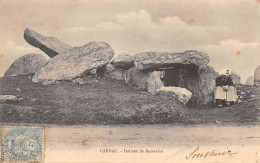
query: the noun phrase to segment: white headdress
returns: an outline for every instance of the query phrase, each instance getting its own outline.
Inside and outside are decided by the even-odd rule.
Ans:
[[[226,75],[228,71],[229,75],[231,75],[231,70],[228,68],[223,68],[223,70],[222,68],[220,72],[219,70],[219,74],[222,75]]]

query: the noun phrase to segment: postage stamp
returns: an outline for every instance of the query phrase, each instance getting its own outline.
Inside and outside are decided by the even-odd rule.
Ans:
[[[44,127],[37,127],[21,126],[23,127],[17,126],[3,126],[0,128],[1,130],[1,162],[5,163],[6,162],[33,162],[40,163],[44,162],[44,131]]]

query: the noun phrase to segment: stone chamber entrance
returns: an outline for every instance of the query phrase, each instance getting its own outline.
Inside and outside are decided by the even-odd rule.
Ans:
[[[197,104],[198,104],[199,86],[199,81],[198,66],[191,64],[175,64],[171,67],[169,67],[162,69],[160,69],[165,71],[165,75],[164,78],[161,79],[164,84],[165,87],[169,86],[186,88],[187,89],[192,92],[192,96],[189,102],[188,103],[189,106],[193,106]]]

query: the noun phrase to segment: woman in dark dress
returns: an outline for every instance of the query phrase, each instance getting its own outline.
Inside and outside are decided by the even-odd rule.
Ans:
[[[223,74],[220,76],[216,78],[215,98],[216,105],[217,104],[219,107],[232,105],[236,102],[237,98],[237,93],[236,89],[233,84],[233,82],[230,76],[231,74],[230,70],[227,69],[225,74]]]

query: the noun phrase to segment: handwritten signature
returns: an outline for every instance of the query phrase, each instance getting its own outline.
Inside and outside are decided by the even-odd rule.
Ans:
[[[238,150],[237,152],[233,152],[230,150],[221,151],[217,151],[216,149],[209,151],[202,153],[204,152],[199,152],[199,147],[198,147],[192,152],[188,154],[190,155],[186,156],[186,159],[195,158],[203,158],[212,157],[221,156],[230,155],[234,155],[238,154]]]

